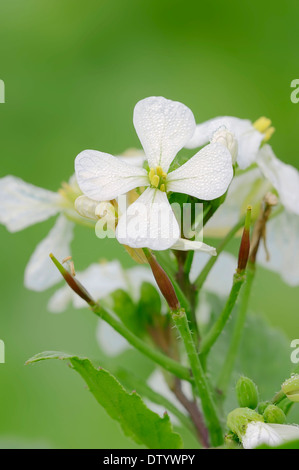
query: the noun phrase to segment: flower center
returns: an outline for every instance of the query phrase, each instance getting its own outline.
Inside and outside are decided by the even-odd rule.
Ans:
[[[151,186],[158,189],[163,192],[166,192],[166,183],[167,173],[164,172],[161,166],[157,166],[156,168],[151,168],[149,172],[149,180],[151,184]]]
[[[276,129],[272,126],[270,125],[272,124],[271,120],[265,117],[261,117],[253,123],[253,125],[257,130],[263,134],[264,134],[264,138],[263,142],[268,142],[273,134],[275,130]]]

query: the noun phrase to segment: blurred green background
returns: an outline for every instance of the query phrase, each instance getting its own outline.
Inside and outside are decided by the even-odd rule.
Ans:
[[[139,144],[132,123],[132,109],[138,100],[151,95],[160,95],[183,102],[192,109],[198,122],[219,115],[234,115],[255,120],[262,115],[270,117],[277,130],[271,142],[278,157],[298,167],[299,127],[299,106],[290,102],[290,82],[298,76],[298,25],[299,5],[296,0],[278,1],[218,1],[208,2],[183,0],[71,0],[44,2],[36,0],[0,0],[0,77],[6,84],[6,104],[0,104],[0,143],[1,159],[0,176],[14,174],[34,184],[54,190],[72,174],[74,157],[84,148],[93,148],[116,154]],[[51,315],[46,310],[46,304],[51,292],[35,293],[23,288],[23,270],[36,244],[46,235],[53,224],[52,220],[12,235],[0,226],[1,254],[0,284],[1,294],[0,335],[6,346],[6,364],[0,364],[0,445],[23,446],[122,448],[136,447],[124,437],[116,424],[110,420],[85,389],[82,379],[60,363],[48,363],[33,367],[24,367],[25,360],[42,350],[64,350],[98,358],[99,351],[95,337],[96,319],[87,311],[68,311],[61,315]],[[277,275],[261,270],[258,274],[252,304],[255,311],[267,316],[272,324],[281,327],[290,338],[298,337],[298,288],[292,289],[282,283]],[[131,262],[119,246],[96,239],[92,232],[77,228],[73,251],[77,268],[82,269],[96,258],[118,256],[124,264]]]

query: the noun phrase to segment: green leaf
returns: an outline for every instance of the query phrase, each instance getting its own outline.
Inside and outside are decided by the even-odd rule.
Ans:
[[[103,406],[111,418],[119,422],[125,434],[130,437],[138,444],[143,444],[149,448],[154,449],[175,449],[182,448],[182,440],[179,434],[174,432],[168,415],[164,414],[163,419],[158,415],[147,408],[141,398],[136,392],[128,393],[120,383],[107,371],[101,368],[97,369],[92,364],[89,359],[63,353],[59,352],[45,352],[37,355],[27,361],[27,365],[44,360],[51,359],[55,359],[68,360],[74,369],[78,372],[88,385],[89,389],[96,399],[99,404]]]

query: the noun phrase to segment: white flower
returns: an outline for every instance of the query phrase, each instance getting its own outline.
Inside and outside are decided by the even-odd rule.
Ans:
[[[279,274],[286,283],[291,286],[299,286],[299,280],[299,216],[298,216],[287,211],[282,212],[268,221],[267,225],[266,244],[270,257],[268,258],[262,243],[259,249],[257,259],[258,263],[264,267]]]
[[[223,237],[238,221],[249,203],[253,206],[253,213],[256,218],[258,214],[260,202],[266,193],[272,189],[276,190],[280,201],[284,207],[283,211],[269,220],[267,224],[266,242],[270,258],[267,257],[263,244],[261,244],[258,252],[257,261],[264,267],[280,274],[284,281],[292,286],[299,285],[299,244],[298,240],[299,226],[299,173],[297,169],[280,161],[274,154],[272,148],[268,145],[264,145],[257,154],[257,161],[258,167],[250,170],[234,178],[229,190],[225,203],[221,206],[205,227],[206,236]]]
[[[75,179],[71,178],[69,184],[65,184],[62,190],[56,193],[33,185],[25,182],[19,178],[10,175],[0,179],[0,197],[1,201],[0,212],[0,223],[4,224],[9,231],[16,232],[36,223],[43,221],[57,214],[61,214],[58,218],[54,226],[48,235],[43,241],[39,243],[30,259],[25,272],[25,284],[27,288],[38,291],[46,289],[61,280],[61,276],[49,258],[49,254],[52,250],[60,259],[70,254],[70,246],[73,236],[73,222],[69,221],[63,214],[67,215],[75,219],[79,217],[77,213],[72,209],[72,205],[68,199],[68,195],[75,194],[79,195],[80,192]]]
[[[242,439],[242,444],[245,449],[253,449],[262,445],[263,444],[273,447],[279,446],[287,442],[299,439],[299,426],[280,424],[267,424],[259,421],[249,423],[246,429],[246,432]]]
[[[299,215],[299,173],[297,169],[290,165],[283,162],[276,157],[270,145],[264,145],[257,154],[257,163],[265,178],[270,181],[272,185],[276,190],[279,196],[281,202],[289,212]]]
[[[227,116],[222,116],[207,121],[197,125],[193,136],[185,146],[187,148],[196,148],[204,145],[213,139],[213,135],[221,128],[225,127],[229,132],[233,134],[237,141],[237,162],[240,168],[244,169],[248,167],[256,161],[257,153],[262,142],[269,139],[274,130],[271,126],[271,121],[265,118],[261,118],[253,124],[250,120]]]
[[[225,193],[233,175],[231,154],[227,148],[218,142],[209,144],[179,168],[168,173],[170,165],[176,155],[190,139],[195,129],[195,122],[192,112],[183,104],[160,97],[150,97],[137,103],[134,110],[134,126],[145,152],[150,170],[134,166],[108,154],[91,150],[84,151],[77,156],[75,166],[78,184],[85,195],[97,201],[107,201],[138,187],[148,187],[120,218],[117,229],[116,236],[121,243],[136,248],[147,247],[157,250],[163,250],[171,247],[179,240],[180,234],[179,226],[167,198],[167,192],[173,191],[190,195],[203,200],[212,200]]]

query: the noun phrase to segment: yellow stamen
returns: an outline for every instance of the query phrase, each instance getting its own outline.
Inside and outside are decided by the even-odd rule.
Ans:
[[[161,166],[157,166],[156,169],[156,174],[159,176],[163,176],[163,170]]]
[[[149,180],[151,184],[151,186],[159,189],[164,192],[166,192],[166,181],[167,175],[163,170],[161,166],[157,166],[156,168],[151,168],[149,172]]]
[[[266,132],[271,125],[271,120],[263,116],[264,117],[261,117],[253,123],[253,125],[259,132],[264,133]]]
[[[154,168],[151,168],[149,172],[149,179],[151,182],[151,180],[156,173]]]
[[[154,175],[150,180],[150,181],[152,185],[153,186],[157,188],[158,188],[160,180],[160,177],[158,175]]]
[[[269,127],[265,133],[264,142],[268,142],[272,136],[275,131],[275,129],[272,125],[271,127]]]

